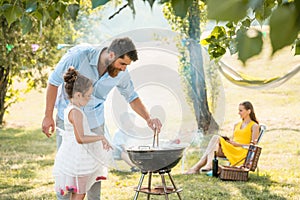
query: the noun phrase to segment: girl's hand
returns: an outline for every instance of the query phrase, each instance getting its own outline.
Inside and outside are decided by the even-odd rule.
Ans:
[[[103,148],[108,151],[111,149],[114,149],[112,147],[104,136],[103,137],[102,141],[101,139],[103,147]]]

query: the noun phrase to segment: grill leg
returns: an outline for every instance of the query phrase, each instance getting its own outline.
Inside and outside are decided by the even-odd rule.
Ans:
[[[149,172],[148,186],[148,190],[151,191],[151,182],[152,176],[152,172]],[[147,196],[147,200],[150,200],[150,193],[148,193]]]
[[[148,172],[142,172],[142,174],[140,178],[138,186],[134,197],[134,200],[137,200],[141,187],[145,176],[147,173]]]
[[[160,173],[162,181],[163,189],[164,187],[165,199],[168,200],[169,200],[168,197],[167,189],[165,179],[164,177],[164,173]]]
[[[170,180],[171,180],[171,182],[175,190],[176,191],[177,191],[177,188],[170,173],[171,172],[167,172]],[[177,193],[179,199],[182,200],[181,196],[179,192],[175,192]]]

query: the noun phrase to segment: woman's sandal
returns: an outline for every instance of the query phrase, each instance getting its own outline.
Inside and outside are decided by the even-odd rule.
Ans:
[[[205,173],[211,171],[213,169],[203,169],[203,168],[199,171]]]

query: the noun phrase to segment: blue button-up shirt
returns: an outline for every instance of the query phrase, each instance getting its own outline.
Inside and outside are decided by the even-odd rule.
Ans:
[[[101,77],[99,76],[98,67],[98,61],[100,54],[104,47],[96,47],[88,45],[77,45],[69,50],[61,59],[52,73],[49,78],[49,83],[55,86],[59,87],[55,106],[56,106],[58,112],[58,116],[60,119],[64,119],[64,110],[69,102],[67,95],[65,92],[63,82],[64,84],[63,75],[71,65],[76,69],[83,75],[87,77],[92,80],[94,89],[91,99],[88,103],[83,109],[88,119],[89,123],[91,129],[98,127],[104,123],[104,103],[110,91],[116,86],[121,94],[125,97],[126,101],[129,103],[138,97],[138,94],[134,91],[134,87],[130,76],[128,70],[119,72],[118,76],[112,78],[107,72]]]

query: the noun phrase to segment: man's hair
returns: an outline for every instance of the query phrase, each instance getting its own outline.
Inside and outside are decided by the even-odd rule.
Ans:
[[[123,37],[125,38],[118,38],[112,41],[112,42],[108,48],[108,52],[114,52],[117,60],[117,58],[124,58],[125,54],[126,55],[133,61],[134,61],[138,60],[138,56],[137,53],[136,48],[131,39],[127,37]]]

